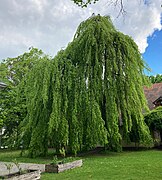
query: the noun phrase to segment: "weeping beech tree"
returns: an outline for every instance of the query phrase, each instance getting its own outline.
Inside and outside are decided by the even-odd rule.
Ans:
[[[145,79],[143,72],[145,66],[140,54],[137,46],[131,38],[117,31],[114,27],[109,17],[103,17],[99,16],[94,16],[83,22],[79,26],[73,40],[64,51],[60,51],[56,57],[51,62],[47,59],[41,62],[30,72],[26,88],[28,114],[22,125],[22,136],[25,147],[29,148],[29,152],[31,156],[46,155],[48,145],[55,148],[59,152],[60,150],[76,154],[80,151],[84,150],[88,150],[99,144],[105,146],[114,151],[121,150],[121,139],[132,140],[139,143],[151,143],[151,138],[148,127],[144,123],[142,111],[147,109],[145,97],[143,90],[143,86]]]

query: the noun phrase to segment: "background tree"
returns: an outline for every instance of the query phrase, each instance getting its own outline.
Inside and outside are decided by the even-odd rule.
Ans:
[[[150,143],[151,139],[148,128],[143,119],[142,109],[147,109],[145,96],[143,90],[143,86],[145,79],[143,72],[145,66],[140,54],[137,46],[131,38],[115,30],[110,18],[99,16],[94,16],[83,22],[79,26],[73,40],[64,51],[59,52],[57,56],[51,61],[45,59],[36,65],[28,75],[25,88],[25,92],[27,101],[27,116],[22,123],[22,137],[25,147],[29,148],[29,153],[32,157],[40,155],[45,155],[48,149],[48,143],[54,147],[58,152],[63,149],[67,152],[77,154],[77,152],[90,149],[94,147],[98,144],[103,145],[114,151],[121,150],[121,140],[124,139],[128,140],[133,129],[138,134],[134,140],[140,143]]]
[[[155,131],[159,131],[162,139],[162,107],[160,106],[158,107],[155,109],[154,109],[149,113],[145,114],[145,118],[144,118],[146,123],[150,129],[151,132]]]
[[[79,6],[83,7],[87,7],[88,4],[95,3],[100,0],[73,0],[71,1],[75,1],[73,2]],[[123,0],[106,0],[109,2],[107,3],[114,4],[116,6],[118,4],[120,4],[121,8],[123,8]]]
[[[119,7],[119,12],[117,17],[119,17],[122,13],[123,15],[127,12],[124,6],[124,1],[122,0],[107,0],[107,3],[109,6],[112,5],[116,7]],[[99,1],[101,0],[72,0],[74,3],[81,7],[87,7],[89,4],[98,2]],[[143,0],[143,3],[149,3],[151,2],[147,0]],[[141,0],[136,0],[140,3],[141,3]],[[158,5],[162,7],[162,5],[160,4]]]
[[[45,56],[42,51],[35,48],[29,48],[30,51],[23,54],[17,57],[13,58],[8,58],[3,60],[0,64],[0,80],[7,83],[8,84],[12,86],[16,86],[20,83],[22,79],[30,70],[36,63],[38,63],[41,58],[41,57]]]
[[[124,8],[123,0],[107,0],[108,4],[110,5],[114,5],[115,7],[117,6],[121,7],[120,8],[118,16],[120,16],[122,14],[126,13],[125,9]],[[73,0],[71,1],[75,1],[73,2],[79,6],[83,7],[87,7],[89,5],[87,4],[95,3],[100,0]]]
[[[154,76],[148,76],[148,77],[150,81],[150,82],[154,84],[154,83],[158,83],[162,82],[162,75],[158,74]]]
[[[43,56],[45,56],[42,51],[35,48],[31,48],[30,51],[23,54],[15,58],[8,58],[1,62],[0,67],[0,79],[1,81],[6,83],[7,87],[0,91],[0,111],[1,127],[5,127],[5,132],[4,137],[9,140],[9,142],[5,141],[8,145],[13,145],[14,140],[17,139],[18,133],[18,129],[19,123],[23,120],[26,115],[26,100],[23,89],[25,85],[26,74],[34,67],[34,65],[38,63]],[[18,87],[19,89],[19,94],[18,91]]]
[[[88,4],[95,3],[100,0],[73,0],[71,1],[75,1],[73,2],[79,6],[83,7],[87,7]]]
[[[1,123],[1,127],[5,128],[5,132],[3,135],[3,139],[6,139],[3,141],[3,145],[7,145],[9,147],[14,147],[14,142],[17,142],[19,133],[19,129],[18,127],[20,122],[25,118],[26,114],[26,107],[24,101],[23,103],[17,102],[17,92],[16,87],[7,86],[6,88],[0,91],[0,104],[1,102],[0,111],[0,117],[2,124]]]

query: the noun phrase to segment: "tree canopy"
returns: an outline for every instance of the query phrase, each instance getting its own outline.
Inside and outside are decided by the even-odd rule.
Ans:
[[[34,65],[38,63],[41,58],[41,57],[45,56],[42,51],[37,49],[38,48],[29,48],[30,51],[18,56],[19,57],[12,58],[8,58],[3,60],[0,64],[0,81],[6,82],[9,85],[13,86],[17,86]]]
[[[35,48],[30,48],[30,51],[18,56],[19,57],[5,59],[4,61],[0,63],[0,81],[7,83],[7,87],[2,90],[0,90],[0,123],[0,128],[5,127],[5,134],[3,135],[5,138],[5,143],[9,146],[14,144],[10,142],[13,142],[17,140],[19,132],[19,125],[26,115],[26,100],[24,92],[24,90],[26,79],[26,75],[41,59],[41,58],[45,56],[42,51]],[[18,92],[18,88],[19,90],[19,95]]]
[[[150,143],[151,139],[148,128],[143,119],[142,110],[147,108],[145,97],[143,90],[143,85],[145,78],[143,71],[145,66],[140,54],[137,46],[131,38],[117,31],[114,27],[109,17],[102,17],[99,15],[90,18],[80,24],[75,35],[73,40],[64,51],[60,51],[53,60],[45,58],[40,62],[29,72],[24,91],[25,91],[27,106],[27,115],[21,125],[21,137],[24,148],[28,148],[30,156],[46,155],[48,146],[56,148],[57,151],[62,150],[76,154],[80,151],[90,149],[99,144],[107,147],[112,150],[121,150],[121,139],[128,139],[134,129],[137,135],[134,140],[140,143]]]
[[[115,7],[118,6],[120,7],[119,13],[117,17],[118,17],[122,14],[126,13],[125,8],[124,10],[124,5],[123,0],[107,0],[108,4],[110,5],[114,5]],[[94,3],[94,4],[99,1],[101,0],[72,0],[74,3],[83,8],[88,6],[89,4]]]
[[[83,7],[87,7],[88,4],[95,3],[100,0],[73,0],[71,1],[75,1],[73,2],[79,6]]]
[[[157,107],[156,109],[154,109],[150,112],[145,115],[145,121],[149,127],[151,131],[152,130],[157,130],[162,132],[162,106]]]
[[[152,75],[153,76],[148,76],[149,79],[152,84],[153,82],[153,84],[162,82],[162,75],[158,74],[154,76]]]

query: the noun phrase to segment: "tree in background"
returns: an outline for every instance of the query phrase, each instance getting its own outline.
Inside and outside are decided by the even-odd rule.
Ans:
[[[162,131],[162,107],[160,106],[158,107],[155,109],[154,109],[150,112],[146,114],[145,115],[145,121],[151,130],[157,130]]]
[[[17,57],[13,58],[8,58],[6,59],[1,62],[0,67],[0,80],[7,83],[8,84],[12,86],[17,86],[21,81],[24,77],[30,70],[34,65],[38,63],[41,58],[41,57],[45,56],[42,51],[37,49],[38,48],[29,48],[30,51],[23,54]]]
[[[0,117],[2,124],[1,123],[1,127],[5,128],[5,132],[3,136],[3,137],[5,140],[3,144],[3,145],[7,145],[9,147],[14,147],[14,141],[17,141],[18,139],[18,135],[19,129],[18,127],[20,122],[25,118],[26,114],[26,109],[25,102],[22,103],[18,102],[17,101],[17,91],[16,87],[7,86],[6,88],[0,91],[0,101],[1,105],[0,112]]]
[[[107,3],[110,5],[114,5],[116,7],[117,6],[121,7],[120,8],[118,16],[120,16],[122,14],[126,13],[125,8],[124,10],[124,5],[123,0],[107,0]],[[73,2],[79,6],[83,7],[87,7],[88,5],[89,4],[94,3],[94,4],[99,1],[101,0],[72,0]]]
[[[21,134],[25,147],[29,149],[29,154],[33,157],[46,154],[48,149],[48,145],[53,146],[58,153],[61,150],[76,154],[80,151],[91,149],[99,144],[107,147],[112,150],[117,151],[121,150],[121,140],[124,139],[128,140],[133,129],[136,131],[136,138],[133,140],[139,143],[150,143],[151,139],[148,128],[143,119],[142,109],[147,109],[145,96],[143,90],[143,86],[145,79],[143,72],[145,66],[140,54],[137,46],[131,38],[115,30],[115,29],[109,17],[94,16],[83,22],[79,26],[73,40],[64,51],[59,52],[57,56],[51,61],[46,57],[39,63],[28,73],[25,87],[24,89],[26,97],[27,111],[27,116],[22,123]]]
[[[154,76],[148,76],[149,79],[152,84],[153,82],[153,84],[162,82],[162,75],[158,74]]]
[[[73,0],[71,1],[75,1],[73,2],[79,6],[83,7],[87,7],[88,4],[95,3],[100,0]]]
[[[161,106],[157,107],[156,109],[154,109],[150,112],[144,115],[146,116],[144,118],[146,123],[150,129],[151,132],[156,131],[160,132],[161,140],[162,142],[162,107]],[[156,143],[156,138],[155,141]]]
[[[0,115],[1,127],[5,127],[5,132],[4,137],[9,141],[5,141],[8,145],[12,145],[13,147],[13,143],[15,139],[17,140],[19,129],[19,125],[26,115],[26,100],[25,95],[23,89],[25,87],[25,83],[26,75],[41,59],[44,55],[42,51],[35,48],[31,48],[29,52],[23,54],[15,58],[8,58],[1,63],[0,66],[0,79],[1,81],[6,83],[7,87],[0,91],[0,105],[1,103],[0,111]],[[19,95],[18,92],[18,87],[19,89]]]

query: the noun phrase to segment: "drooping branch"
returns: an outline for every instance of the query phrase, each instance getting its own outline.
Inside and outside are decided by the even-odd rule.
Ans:
[[[119,8],[119,12],[117,16],[118,17],[121,15],[125,15],[127,11],[126,10],[124,6],[124,4],[123,0],[107,0],[108,7],[109,6],[111,6],[112,5],[116,7],[118,6]],[[74,3],[81,7],[87,7],[89,4],[98,2],[99,1],[101,0],[72,0]],[[141,3],[141,1],[143,1],[143,3],[146,3],[146,0],[141,0],[135,0],[140,2],[139,3]],[[162,5],[161,6],[162,8]]]
[[[95,3],[98,1],[101,1],[99,0],[85,0],[87,1],[83,0],[73,0],[71,1],[75,1],[73,2],[79,6],[83,7],[87,7],[88,4]],[[107,0],[107,3],[110,5],[118,6],[119,4],[120,8],[120,12],[125,12],[124,7],[123,0]]]
[[[132,140],[139,143],[149,143],[151,140],[148,127],[144,123],[142,111],[147,108],[146,101],[143,90],[143,75],[144,63],[138,50],[137,46],[131,38],[117,31],[114,27],[109,17],[103,17],[99,15],[93,16],[80,24],[75,35],[73,40],[64,51],[62,51],[51,61],[45,59],[34,68],[29,75],[28,81],[26,87],[27,104],[28,114],[24,122],[24,126],[25,130],[22,134],[27,138],[25,147],[29,148],[30,156],[44,155],[47,151],[48,145],[55,148],[57,152],[63,149],[68,153],[69,152],[76,155],[79,151],[92,149],[99,144],[105,146],[114,151],[121,151],[121,140]],[[135,132],[136,135],[132,137]]]

